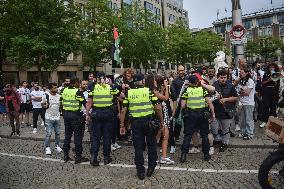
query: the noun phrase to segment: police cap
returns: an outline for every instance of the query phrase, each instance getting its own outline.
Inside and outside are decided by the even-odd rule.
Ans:
[[[97,78],[105,77],[105,73],[103,72],[97,72],[96,77],[97,75]]]
[[[189,83],[195,84],[196,83],[199,81],[197,77],[194,75],[190,75],[189,77],[188,75],[187,81],[188,79]]]
[[[144,79],[144,75],[142,73],[138,73],[134,75],[134,82],[138,82],[143,80]]]

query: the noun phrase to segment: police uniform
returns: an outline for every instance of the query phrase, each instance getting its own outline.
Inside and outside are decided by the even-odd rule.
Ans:
[[[158,100],[150,90],[149,88],[136,88],[134,89],[130,89],[124,101],[123,102],[123,106],[128,108],[132,123],[131,122],[132,130],[133,143],[135,150],[135,163],[137,171],[137,174],[140,179],[144,179],[145,171],[143,153],[145,145],[145,139],[146,137],[146,142],[148,149],[148,170],[147,175],[150,169],[152,171],[151,175],[156,167],[157,155],[157,144],[155,136],[149,132],[148,125],[149,122],[153,116],[154,112],[154,105],[158,104]]]
[[[64,151],[64,160],[66,161],[70,160],[69,155],[70,145],[72,136],[74,132],[75,155],[76,153],[75,162],[75,163],[79,163],[86,159],[81,156],[83,149],[82,144],[84,127],[82,124],[82,113],[81,111],[83,102],[85,101],[83,94],[78,88],[73,87],[69,86],[71,87],[66,88],[65,87],[61,93],[61,100],[60,98],[63,108],[63,115],[65,127],[65,132],[64,147],[63,145]]]
[[[204,154],[204,158],[205,160],[209,160],[210,159],[209,152],[210,147],[208,138],[209,128],[208,118],[206,118],[204,112],[208,111],[208,107],[206,103],[205,97],[209,97],[209,96],[206,90],[201,87],[195,86],[189,86],[185,92],[183,94],[181,99],[186,100],[186,107],[184,119],[184,138],[181,150],[182,152],[181,158],[181,162],[185,162],[186,160],[186,154],[188,153],[192,136],[194,132],[200,130],[200,134],[202,139],[202,150]],[[196,76],[190,76],[189,81],[191,83],[196,83],[198,80]]]
[[[111,162],[110,154],[111,152],[111,139],[114,127],[115,114],[112,108],[113,102],[113,95],[119,95],[120,91],[111,86],[107,84],[95,84],[93,88],[89,94],[89,98],[93,99],[93,107],[92,130],[91,153],[91,159],[90,163],[94,166],[99,166],[97,159],[98,154],[100,146],[100,140],[103,135],[103,146],[104,164],[107,164]]]

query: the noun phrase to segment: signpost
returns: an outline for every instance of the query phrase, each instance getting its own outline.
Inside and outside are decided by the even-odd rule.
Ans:
[[[247,43],[247,38],[245,36],[246,31],[244,27],[241,25],[235,25],[231,30],[229,34],[230,34],[231,44],[234,45],[241,45]]]

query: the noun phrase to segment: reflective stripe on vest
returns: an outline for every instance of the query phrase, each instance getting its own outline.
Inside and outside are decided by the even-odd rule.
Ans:
[[[62,94],[62,99],[63,99],[62,101],[63,109],[67,111],[79,111],[81,109],[80,106],[80,102],[76,100],[76,94],[78,90],[79,89],[74,88],[74,89],[65,88]]]
[[[202,87],[192,88],[188,87],[190,88],[187,88],[188,97],[187,102],[187,108],[193,109],[197,109],[204,108],[207,106],[206,103],[204,95],[204,89]]]
[[[100,108],[109,107],[112,105],[113,96],[111,94],[110,95],[111,89],[110,85],[107,84],[104,86],[97,84],[96,84],[94,88],[93,95],[93,106],[96,107]]]
[[[150,93],[149,88],[140,88],[136,89],[130,89],[128,92],[129,110],[131,116],[136,118],[143,117],[153,114],[153,106],[150,100]]]

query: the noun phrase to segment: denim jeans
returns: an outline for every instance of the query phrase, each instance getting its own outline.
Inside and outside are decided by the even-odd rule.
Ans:
[[[46,122],[46,134],[45,143],[45,147],[50,147],[50,138],[52,134],[52,130],[54,129],[55,135],[55,146],[60,146],[60,120],[51,120],[47,119]]]
[[[254,134],[254,123],[253,116],[254,106],[250,105],[243,105],[240,113],[241,119],[241,129],[243,134],[248,134],[246,135],[253,136]]]

